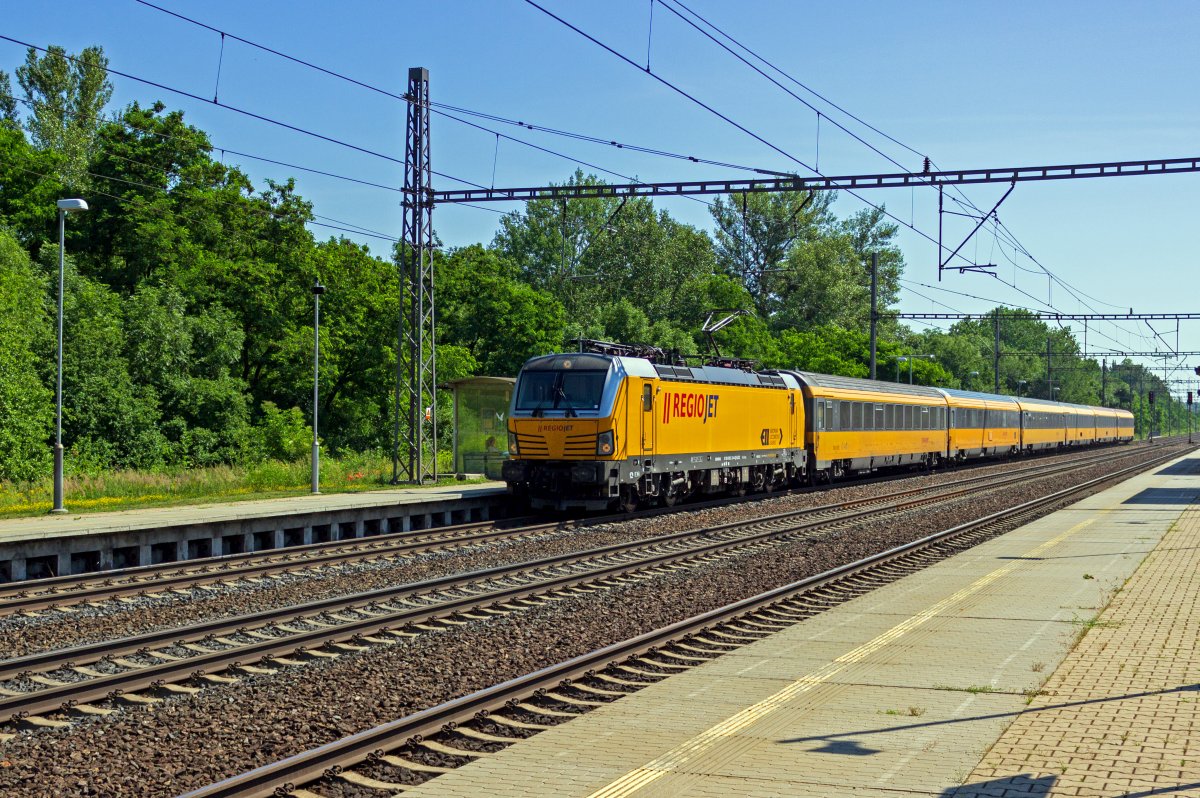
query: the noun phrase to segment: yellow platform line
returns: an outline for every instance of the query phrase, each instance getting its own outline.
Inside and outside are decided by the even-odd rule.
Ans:
[[[628,773],[591,794],[587,798],[617,798],[630,795],[667,775],[695,757],[710,749],[720,741],[745,729],[785,706],[793,699],[827,682],[850,665],[858,662],[917,628],[1025,564],[1018,560],[997,569],[836,659],[830,663],[798,679],[765,699],[742,710],[648,763]],[[1099,515],[1081,522],[1070,529],[1026,552],[1022,558],[1035,557],[1059,544],[1095,521]]]

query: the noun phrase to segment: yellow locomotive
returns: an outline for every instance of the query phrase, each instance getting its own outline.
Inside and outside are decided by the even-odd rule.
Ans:
[[[722,492],[768,491],[789,484],[834,480],[846,475],[899,466],[930,466],[974,457],[1005,456],[1035,450],[1133,440],[1133,417],[1127,411],[784,370],[756,372],[739,360],[686,366],[651,348],[587,341],[589,351],[534,357],[523,366],[515,386],[508,422],[509,458],[502,472],[512,494],[528,499],[534,508],[630,509],[653,501],[669,506],[690,495]]]

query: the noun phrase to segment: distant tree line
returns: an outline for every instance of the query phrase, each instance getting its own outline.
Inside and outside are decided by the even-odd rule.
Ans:
[[[8,75],[0,71],[0,480],[24,481],[47,474],[52,436],[57,272],[57,198],[84,196],[92,210],[72,216],[67,227],[63,430],[71,470],[174,468],[306,457],[310,438],[312,322],[310,285],[318,278],[329,288],[322,301],[321,437],[333,452],[386,450],[390,445],[400,287],[395,253],[384,259],[345,238],[317,239],[307,225],[315,216],[291,181],[256,186],[244,172],[215,158],[208,136],[159,102],[106,112],[111,93],[101,49],[89,48],[74,58],[54,47],[42,57],[32,50],[16,74],[19,99]],[[714,308],[746,312],[718,335],[723,354],[754,359],[765,367],[786,367],[862,377],[868,375],[869,253],[879,252],[880,308],[894,308],[905,264],[892,225],[875,209],[840,220],[832,213],[833,193],[735,194],[712,203],[713,234],[677,221],[647,199],[536,200],[503,217],[493,242],[435,250],[439,379],[515,373],[526,358],[561,348],[577,336],[653,344],[688,355],[707,351],[700,324]],[[913,330],[885,317],[880,326],[879,377],[893,380],[899,356],[934,355],[912,361],[915,383],[988,390],[992,387],[992,319],[983,316],[957,323],[950,332]],[[1006,351],[1040,352],[1052,338],[1055,399],[1100,404],[1100,366],[1081,357],[1073,334],[1031,318],[1006,318],[1000,335]],[[1143,395],[1153,389],[1166,400],[1165,384],[1138,365],[1124,364],[1110,373],[1106,401],[1148,415]],[[1044,356],[1002,358],[1000,380],[1006,392],[1046,396]],[[566,183],[599,183],[595,177],[576,171]]]

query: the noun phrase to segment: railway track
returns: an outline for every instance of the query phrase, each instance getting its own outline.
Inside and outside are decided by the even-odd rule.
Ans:
[[[97,704],[113,701],[144,705],[169,695],[196,692],[207,683],[221,683],[310,660],[332,658],[348,653],[590,592],[800,540],[882,516],[889,516],[1090,466],[1092,458],[1043,464],[1008,474],[970,477],[946,484],[903,490],[883,495],[670,534],[411,584],[198,624],[185,630],[168,629],[128,638],[45,652],[0,662],[0,718],[33,726],[60,726],[62,713],[93,715],[114,711]]]
[[[9,615],[62,609],[128,597],[142,598],[211,585],[232,584],[239,581],[310,572],[329,567],[408,556],[437,551],[449,551],[496,542],[532,540],[544,535],[611,522],[610,516],[570,521],[546,521],[521,526],[513,521],[472,523],[429,530],[395,533],[344,541],[317,543],[262,552],[175,562],[107,572],[66,576],[0,585],[0,620]],[[673,510],[697,510],[746,501],[741,499],[722,498],[678,507]],[[1070,458],[1069,463],[1095,462],[1113,457],[1113,450],[1108,449]],[[673,511],[668,509],[655,509],[618,517],[624,519],[647,518]],[[1040,461],[1016,470],[1045,468],[1050,465]],[[879,481],[892,481],[896,477],[889,475]],[[809,492],[813,489],[803,488],[792,492]],[[1126,454],[1142,450],[1128,449]],[[784,491],[769,495],[782,496]]]
[[[339,790],[348,785],[395,790],[438,774],[613,701],[646,685],[721,655],[968,548],[1074,497],[1174,459],[1179,449],[1080,484],[696,616],[451,701],[187,793],[183,798],[261,798],[286,795],[319,798],[322,784]]]

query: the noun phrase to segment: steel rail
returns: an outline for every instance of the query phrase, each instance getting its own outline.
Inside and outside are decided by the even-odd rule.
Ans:
[[[736,619],[808,592],[816,591],[1003,521],[1033,512],[1099,486],[1154,467],[1179,456],[1177,451],[1155,458],[887,550],[871,556],[765,592],[453,700],[184,794],[179,798],[263,798],[292,792],[296,787],[367,761],[372,755],[446,729],[504,707],[506,703],[579,678]],[[469,757],[473,753],[464,749],[463,755]]]
[[[691,537],[717,534],[734,529],[788,520],[803,515],[819,516],[822,523],[830,522],[827,515],[866,505],[878,505],[909,496],[926,493],[939,500],[956,488],[998,480],[993,487],[1000,487],[1030,477],[1041,477],[1088,465],[1107,458],[1110,453],[1097,454],[1065,462],[1044,462],[1001,474],[980,475],[937,485],[919,487],[814,507],[796,509],[745,520],[677,532],[529,561],[510,564],[359,593],[193,624],[185,629],[169,628],[130,637],[44,651],[0,661],[0,682],[34,670],[46,671],[77,664],[87,665],[103,659],[136,653],[154,646],[191,643],[218,635],[235,633],[242,629],[303,620],[307,617],[407,599],[436,590],[452,588],[461,584],[547,568],[559,567],[644,548],[673,543]],[[1119,456],[1134,456],[1139,450],[1131,450]]]
[[[466,524],[390,533],[239,553],[197,558],[132,567],[17,581],[0,584],[0,603],[12,597],[22,597],[47,590],[59,590],[65,593],[85,589],[93,584],[107,584],[123,579],[145,579],[144,584],[153,585],[152,579],[184,572],[207,573],[215,567],[227,569],[232,567],[275,559],[284,559],[295,556],[296,562],[304,562],[305,555],[319,555],[327,551],[357,546],[361,549],[391,540],[412,538],[477,529],[489,529],[495,526],[495,522],[471,522]]]
[[[177,589],[232,582],[245,577],[292,573],[348,562],[440,549],[536,534],[550,530],[583,528],[610,521],[610,515],[595,518],[541,523],[522,526],[500,527],[494,522],[477,522],[425,530],[417,530],[339,541],[330,541],[263,551],[151,565],[105,572],[62,576],[0,585],[0,619],[15,613],[58,608],[126,596],[143,596]],[[703,509],[748,499],[724,497],[675,507],[675,511]],[[673,508],[654,508],[623,516],[627,519],[653,517],[669,512]],[[858,484],[896,479],[896,475],[885,475],[869,480],[859,480]],[[771,494],[760,494],[749,500],[765,498]],[[808,492],[809,487],[786,492]],[[970,465],[984,466],[987,462],[979,461]]]
[[[111,578],[58,592],[16,593],[10,596],[0,596],[0,619],[10,614],[56,608],[67,605],[126,596],[163,592],[184,587],[194,587],[242,579],[314,569],[354,561],[411,554],[508,538],[517,538],[559,528],[570,529],[572,524],[555,521],[522,527],[498,528],[489,524],[460,525],[452,528],[464,534],[429,537],[427,529],[417,533],[394,533],[400,537],[378,545],[353,545],[346,541],[337,550],[305,557],[280,557],[277,549],[275,555],[247,559],[245,563],[228,568],[204,566],[192,569],[162,569],[159,575],[147,580],[127,581]],[[315,546],[332,546],[326,542]]]
[[[51,671],[85,660],[147,652],[152,645],[174,641],[180,645],[244,631],[248,624],[264,616],[272,621],[312,623],[311,616],[324,612],[352,610],[370,616],[334,626],[318,621],[319,629],[271,638],[233,648],[197,653],[186,658],[169,657],[166,662],[0,698],[0,717],[19,718],[69,708],[72,703],[86,703],[242,665],[245,660],[259,661],[305,655],[307,650],[386,632],[397,625],[406,626],[532,597],[751,546],[819,528],[840,525],[871,516],[893,514],[926,504],[946,502],[979,490],[973,483],[990,480],[987,490],[1089,466],[1075,462],[1009,476],[990,475],[959,481],[960,488],[949,491],[933,486],[815,508],[787,512],[748,521],[736,521],[699,530],[672,533],[645,540],[601,547],[585,554],[568,554],[513,566],[502,566],[349,597],[323,600],[304,607],[302,616],[294,606],[249,616],[215,621],[189,630],[185,640],[179,640],[179,629],[162,630],[122,641],[103,642],[77,648],[44,652],[0,663],[0,679],[27,675],[35,666]],[[535,571],[570,562],[582,564],[599,556],[626,553],[692,537],[709,537],[723,531],[760,528],[815,511],[835,512],[785,529],[771,528],[743,537],[716,541],[678,551],[657,552],[638,560],[604,564],[596,568],[463,597],[451,597],[438,603],[382,614],[362,606],[419,597],[433,588],[470,587],[482,579]],[[839,509],[865,505],[865,509],[836,514]]]

